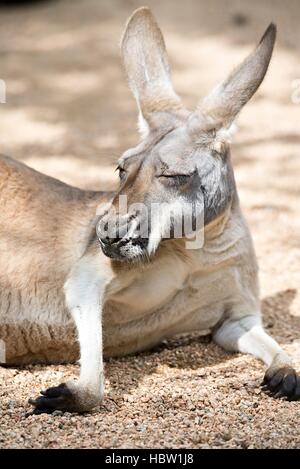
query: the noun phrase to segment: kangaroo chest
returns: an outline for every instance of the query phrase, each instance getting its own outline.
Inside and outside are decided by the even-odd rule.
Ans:
[[[174,296],[184,289],[189,275],[189,268],[183,263],[178,263],[178,259],[170,258],[165,262],[161,262],[154,268],[147,268],[143,271],[133,272],[129,272],[125,277],[114,279],[108,289],[104,311],[107,316],[108,323],[112,325],[136,320],[140,318],[145,314],[149,314],[155,310],[170,302]]]
[[[142,272],[129,275],[125,278],[115,279],[108,289],[104,309],[104,325],[110,337],[114,329],[119,333],[122,326],[128,331],[129,326],[133,329],[138,328],[141,335],[157,328],[162,335],[168,335],[175,330],[183,333],[185,328],[190,331],[192,324],[199,329],[209,329],[217,323],[224,311],[224,303],[226,299],[236,288],[236,277],[234,269],[228,265],[207,268],[201,260],[195,264],[181,260],[173,255],[150,268]]]

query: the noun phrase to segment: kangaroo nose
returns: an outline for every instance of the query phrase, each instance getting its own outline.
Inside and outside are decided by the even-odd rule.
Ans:
[[[108,246],[115,245],[119,244],[122,240],[125,241],[124,239],[128,232],[128,227],[125,223],[125,225],[116,227],[115,229],[110,231],[107,223],[99,223],[97,227],[97,234],[100,241],[104,244]]]
[[[110,236],[106,236],[104,237],[100,237],[100,239],[102,243],[107,245],[111,245],[119,243],[119,242],[123,239],[119,237],[113,238],[108,237]]]

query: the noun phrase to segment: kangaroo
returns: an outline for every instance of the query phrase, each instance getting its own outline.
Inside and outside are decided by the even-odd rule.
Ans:
[[[251,98],[263,80],[271,58],[276,35],[276,25],[270,24],[255,50],[219,85],[209,94],[193,112],[187,110],[173,89],[163,36],[150,10],[144,7],[135,11],[127,23],[121,46],[122,56],[129,84],[137,103],[142,139],[136,147],[126,151],[118,161],[119,187],[115,193],[106,193],[81,190],[39,173],[19,162],[5,156],[0,156],[0,331],[2,364],[52,363],[73,361],[78,358],[78,342],[80,351],[80,377],[43,391],[39,397],[29,400],[34,413],[61,411],[80,412],[88,411],[101,402],[104,394],[103,356],[119,356],[148,349],[163,340],[176,334],[200,331],[204,334],[211,333],[214,341],[226,350],[251,354],[264,362],[267,368],[263,383],[264,389],[274,396],[295,400],[300,398],[300,377],[292,367],[291,360],[276,342],[264,330],[261,317],[256,259],[249,230],[241,212],[230,156],[230,141],[231,129],[241,109]],[[202,241],[197,244],[197,233],[202,233]],[[191,224],[186,228],[184,221],[186,215]],[[175,233],[178,226],[183,228],[180,234]]]

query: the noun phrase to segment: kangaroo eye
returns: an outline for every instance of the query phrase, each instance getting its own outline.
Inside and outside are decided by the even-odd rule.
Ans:
[[[181,185],[183,185],[188,182],[189,179],[191,178],[192,174],[162,174],[161,176],[160,174],[160,178],[165,180],[172,184]]]
[[[125,169],[119,166],[117,166],[116,171],[117,171],[119,172],[119,176],[120,180],[123,180],[126,175],[126,173]]]

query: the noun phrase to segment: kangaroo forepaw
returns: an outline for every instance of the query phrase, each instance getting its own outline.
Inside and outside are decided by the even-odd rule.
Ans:
[[[102,401],[102,397],[79,387],[77,382],[71,382],[67,383],[63,383],[56,387],[49,388],[45,391],[41,391],[41,395],[35,399],[29,399],[29,403],[34,407],[32,411],[27,413],[26,416],[34,415],[38,415],[42,413],[52,413],[57,410],[68,412],[85,412],[90,410]]]

